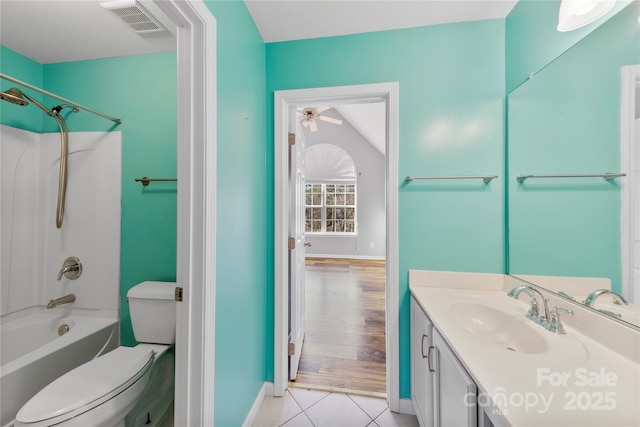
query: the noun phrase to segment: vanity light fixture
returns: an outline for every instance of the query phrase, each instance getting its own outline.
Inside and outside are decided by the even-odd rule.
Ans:
[[[610,11],[615,6],[615,0],[562,0],[559,11],[559,16],[557,29],[561,32],[571,31],[582,27],[591,23],[600,18]]]

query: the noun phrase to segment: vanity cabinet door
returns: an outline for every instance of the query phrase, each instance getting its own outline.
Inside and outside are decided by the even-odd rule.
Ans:
[[[448,345],[437,330],[433,328],[432,337],[433,341],[432,362],[435,366],[435,394],[434,405],[435,425],[441,427],[477,427],[477,387]]]
[[[411,368],[412,400],[419,422],[422,427],[434,427],[433,406],[433,390],[434,378],[429,368],[429,354],[432,343],[432,323],[414,298],[411,298],[411,329],[412,333],[411,346]]]

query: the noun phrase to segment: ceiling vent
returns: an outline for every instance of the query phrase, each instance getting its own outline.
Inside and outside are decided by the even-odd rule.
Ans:
[[[110,10],[135,31],[140,34],[156,33],[166,31],[165,27],[142,6],[138,1],[132,0],[118,0],[116,1],[103,2],[99,4],[104,8]]]

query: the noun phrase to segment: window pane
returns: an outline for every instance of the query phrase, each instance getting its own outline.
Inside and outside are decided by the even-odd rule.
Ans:
[[[343,232],[344,230],[344,221],[336,221],[335,226],[335,232]]]
[[[326,218],[329,219],[333,219],[335,215],[335,209],[333,208],[327,208],[326,211]]]
[[[347,221],[345,225],[345,231],[348,232],[355,232],[355,225],[353,221]]]
[[[336,205],[338,205],[343,206],[345,203],[345,195],[343,194],[339,194],[337,197]]]
[[[334,230],[334,223],[331,219],[331,221],[327,221],[326,227],[326,231],[329,232],[333,232]]]
[[[313,231],[311,229],[311,222],[310,220],[306,220],[305,223],[305,232],[309,232]]]
[[[352,220],[354,219],[355,211],[355,209],[353,208],[347,208],[345,209],[346,213],[346,218]]]
[[[345,204],[348,205],[354,206],[355,204],[355,194],[347,194],[346,196],[346,200]]]
[[[335,211],[335,218],[340,219],[344,219],[345,215],[344,209],[337,208]]]
[[[321,195],[319,194],[314,194],[313,197],[312,204],[315,206],[321,206]]]
[[[321,232],[322,228],[321,225],[321,221],[317,221],[315,220],[313,221],[312,222],[312,231],[315,232]]]
[[[321,219],[321,208],[312,208],[312,218],[315,219]]]

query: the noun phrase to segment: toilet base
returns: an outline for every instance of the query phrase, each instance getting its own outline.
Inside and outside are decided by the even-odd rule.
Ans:
[[[157,426],[164,418],[164,416],[174,400],[175,374],[175,361],[174,350],[173,347],[159,355],[152,367],[151,377],[148,385],[145,391],[134,408],[129,412],[124,421],[124,426],[129,427],[136,427],[140,426],[151,427]]]

